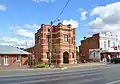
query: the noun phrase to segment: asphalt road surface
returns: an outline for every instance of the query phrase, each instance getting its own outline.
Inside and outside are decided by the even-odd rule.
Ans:
[[[111,65],[97,67],[87,68],[88,69],[81,68],[83,69],[79,68],[70,69],[62,70],[57,70],[51,71],[48,73],[47,71],[43,71],[43,74],[41,71],[31,72],[26,72],[26,75],[25,72],[12,72],[12,74],[20,73],[15,76],[9,75],[10,76],[4,75],[6,76],[1,75],[3,76],[0,75],[0,84],[120,84],[120,64],[113,64]],[[19,75],[23,73],[25,75]],[[35,73],[34,75],[29,73]]]

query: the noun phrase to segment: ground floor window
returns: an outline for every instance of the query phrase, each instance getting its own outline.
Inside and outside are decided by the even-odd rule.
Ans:
[[[8,65],[9,63],[9,56],[4,56],[4,65]]]
[[[49,52],[46,52],[46,58],[49,59]]]
[[[16,61],[20,61],[21,57],[22,56],[16,56]]]

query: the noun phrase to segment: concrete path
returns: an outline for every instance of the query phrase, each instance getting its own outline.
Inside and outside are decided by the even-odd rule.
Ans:
[[[70,68],[77,67],[84,67],[95,66],[106,65],[106,63],[99,63],[95,62],[97,63],[87,63],[75,64],[63,64],[62,66]]]
[[[0,72],[3,71],[23,71],[36,70],[52,70],[61,69],[59,68],[48,68],[50,67],[46,68],[31,68],[28,66],[25,66],[21,67],[0,67]],[[87,67],[98,66],[107,65],[104,63],[87,63],[83,64],[66,64],[62,65],[64,70],[64,68],[67,69],[65,68],[70,68],[83,67]]]

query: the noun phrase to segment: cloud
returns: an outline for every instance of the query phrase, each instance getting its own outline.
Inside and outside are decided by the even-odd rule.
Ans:
[[[24,48],[33,46],[34,44],[34,40],[32,39],[22,39],[10,37],[1,36],[0,39],[0,45],[10,45],[16,47]],[[26,45],[26,43],[27,43],[27,44]]]
[[[77,28],[79,25],[80,24],[76,21],[71,19],[69,20],[63,20],[62,24],[64,25],[68,25],[71,24],[72,26],[72,28]]]
[[[76,9],[79,11],[83,11],[85,9],[81,8]]]
[[[40,2],[48,3],[52,3],[56,0],[32,0],[36,3],[42,3]]]
[[[13,31],[15,35],[23,37],[34,38],[34,33],[38,30],[40,26],[37,24],[25,24],[21,26],[16,25],[12,25],[9,29]]]
[[[2,36],[0,37],[0,43],[4,42],[5,44],[6,42],[13,43],[13,42],[15,43],[18,42],[18,39],[15,39],[15,38],[5,37],[5,36]],[[1,42],[1,41],[3,41]]]
[[[27,47],[31,47],[34,46],[35,42],[35,34],[33,33],[37,33],[36,32],[40,27],[40,25],[36,24],[26,24],[22,25],[13,25],[8,28],[12,31],[12,35],[13,37],[0,36],[0,45],[9,45],[22,48],[26,48],[26,44],[27,42]]]
[[[93,17],[95,17],[95,19],[94,19],[87,24],[88,28],[89,26],[90,31],[95,33],[98,32],[102,32],[106,31],[111,32],[120,33],[120,2],[114,2],[116,3],[112,3],[105,6],[98,6],[92,9],[91,13],[90,11],[90,16]]]
[[[11,30],[20,29],[18,28],[30,29],[35,30],[40,28],[40,25],[36,24],[25,24],[21,26],[16,25],[12,25],[10,28]]]
[[[94,4],[94,5],[91,6],[94,7],[98,6],[98,4]]]
[[[86,11],[82,8],[78,8],[77,10],[80,11],[80,20],[86,20],[87,18],[88,11]]]
[[[1,4],[0,5],[0,11],[6,11],[7,9],[7,7],[5,5]]]
[[[25,29],[18,29],[15,33],[16,35],[24,37],[34,38],[34,33],[29,31]]]
[[[40,25],[36,24],[31,24],[33,25],[27,24],[25,24],[24,27],[30,29],[39,29],[40,27]]]
[[[81,16],[80,20],[86,20],[87,18],[87,14],[88,12],[87,11],[83,11],[82,13],[81,11]]]

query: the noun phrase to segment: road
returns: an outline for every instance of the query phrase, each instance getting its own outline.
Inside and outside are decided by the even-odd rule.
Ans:
[[[6,75],[2,75],[5,73],[0,73],[0,84],[120,84],[120,64],[113,64],[109,65],[96,67],[84,68],[80,69],[82,68],[75,68],[63,70],[54,70],[48,71],[48,72],[44,70],[45,71],[21,71],[11,72],[11,74],[7,72],[6,73],[5,71]]]

